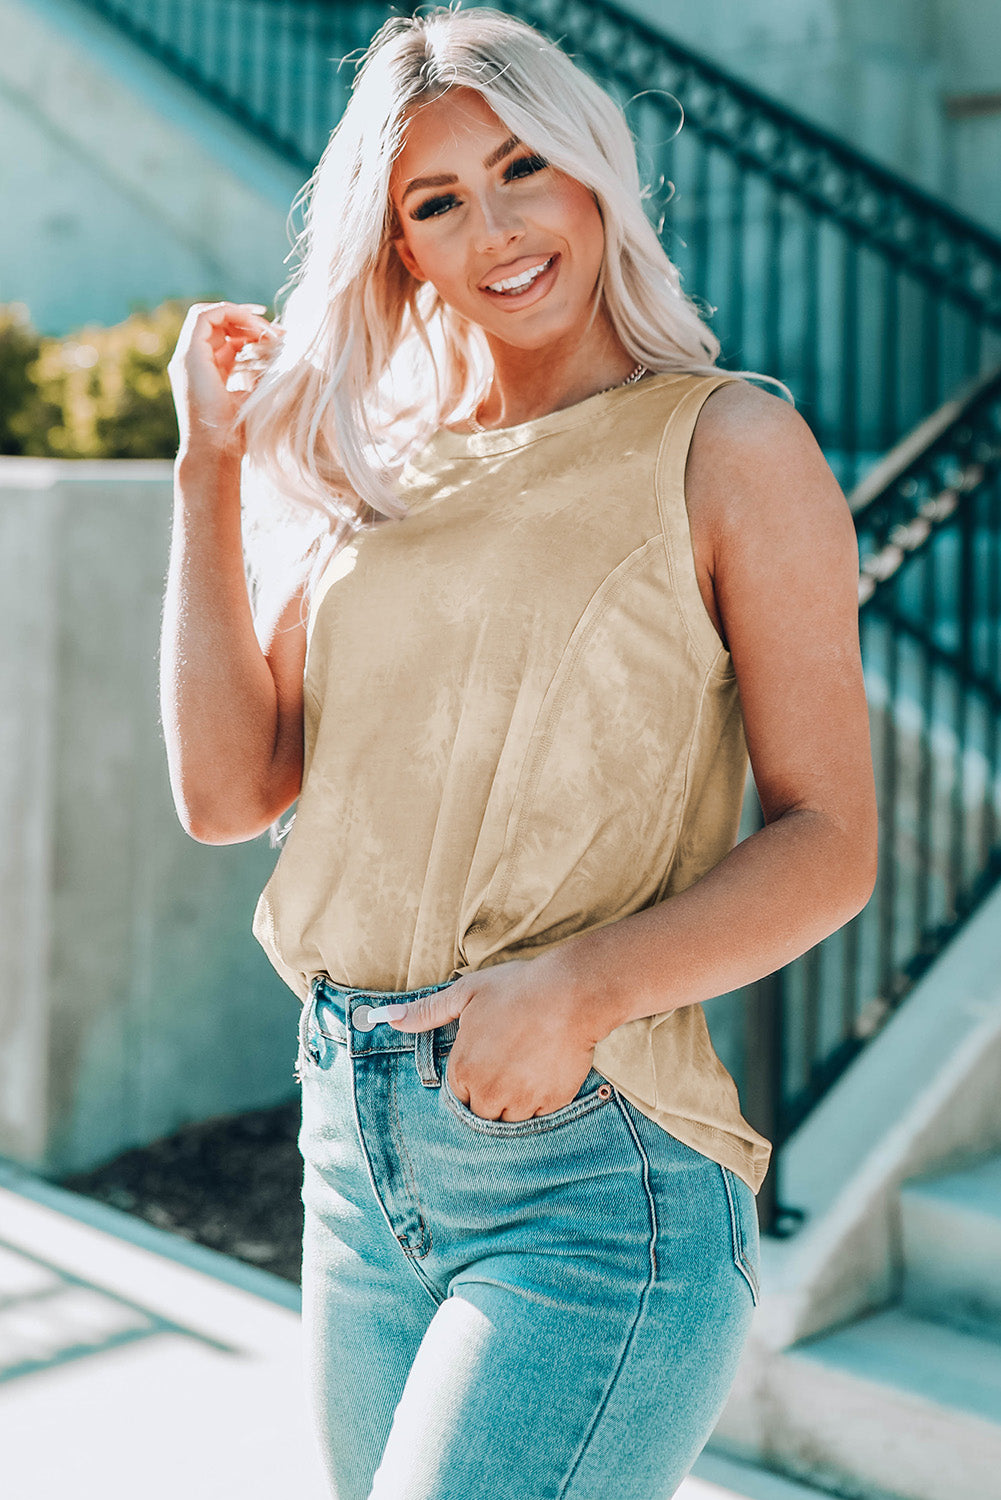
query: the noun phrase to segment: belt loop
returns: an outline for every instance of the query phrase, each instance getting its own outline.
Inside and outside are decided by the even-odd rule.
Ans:
[[[421,1083],[427,1088],[440,1087],[441,1082],[438,1070],[435,1044],[436,1030],[416,1032],[415,1051],[415,1062]]]
[[[309,1046],[310,1028],[319,990],[319,980],[315,977],[310,984],[307,998],[302,1003],[298,1023],[298,1039],[297,1054],[294,1069],[294,1076],[299,1083],[303,1084],[303,1066],[306,1050]]]

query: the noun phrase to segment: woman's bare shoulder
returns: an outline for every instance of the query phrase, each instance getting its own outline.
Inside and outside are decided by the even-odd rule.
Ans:
[[[726,382],[710,392],[699,412],[687,459],[685,491],[696,576],[706,609],[720,637],[734,650],[735,601],[742,592],[750,602],[759,597],[766,580],[792,601],[801,582],[815,579],[816,568],[848,580],[857,575],[857,545],[852,515],[845,497],[807,421],[790,402],[741,379]],[[775,579],[776,571],[787,579],[781,588]]]
[[[724,383],[708,395],[695,426],[686,469],[686,497],[693,526],[718,536],[729,529],[739,533],[748,523],[803,524],[851,520],[846,499],[806,418],[787,400],[740,378]]]
[[[789,449],[814,450],[823,457],[813,433],[804,417],[791,402],[744,379],[739,378],[726,381],[710,392],[703,405],[693,435],[693,447],[712,448],[720,460],[756,458],[773,462]]]

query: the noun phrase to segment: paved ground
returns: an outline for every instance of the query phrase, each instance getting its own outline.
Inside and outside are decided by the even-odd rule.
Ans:
[[[156,1228],[129,1214],[42,1181],[9,1164],[0,1163],[0,1448],[4,1500],[237,1500],[329,1500],[305,1421],[299,1346],[298,1288],[286,1280]],[[814,1492],[704,1454],[675,1500],[819,1500]]]

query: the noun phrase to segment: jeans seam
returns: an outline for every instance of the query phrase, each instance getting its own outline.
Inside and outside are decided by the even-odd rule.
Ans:
[[[421,1229],[421,1250],[411,1251],[410,1247],[402,1246],[408,1255],[413,1254],[423,1259],[429,1254],[433,1246],[433,1239],[423,1215],[423,1206],[420,1199],[412,1162],[407,1151],[397,1098],[396,1068],[391,1066],[389,1070],[389,1096],[393,1117],[396,1123],[400,1157],[404,1170],[404,1176],[412,1193],[417,1212],[417,1219]]]
[[[622,1099],[616,1092],[613,1096],[636,1147],[642,1166],[643,1183],[650,1219],[650,1268],[647,1280],[641,1293],[635,1317],[623,1344],[616,1367],[608,1383],[570,1468],[558,1492],[557,1500],[563,1500],[605,1412],[643,1318],[652,1288],[657,1278],[656,1248],[659,1229],[655,1202],[650,1185],[650,1167],[649,1160]]]
[[[759,1301],[759,1291],[756,1280],[743,1252],[742,1220],[740,1207],[736,1197],[736,1191],[728,1174],[732,1169],[727,1168],[722,1164],[718,1164],[723,1178],[728,1205],[731,1230],[732,1253],[735,1266],[742,1273],[750,1288],[755,1307]]]
[[[374,1201],[386,1224],[398,1250],[436,1306],[440,1306],[443,1298],[437,1294],[413,1256],[407,1253],[397,1237],[391,1218],[382,1199],[377,1182],[368,1148],[361,1126],[354,1069],[352,1071],[350,1090],[352,1113],[355,1131]]]

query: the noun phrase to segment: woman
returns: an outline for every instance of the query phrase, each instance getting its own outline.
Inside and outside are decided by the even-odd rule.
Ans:
[[[261,834],[298,799],[296,820],[256,912],[255,932],[302,1004],[297,1071],[303,1086],[304,1311],[315,1422],[338,1500],[598,1500],[667,1500],[692,1466],[725,1405],[758,1297],[757,1193],[771,1147],[741,1116],[735,1086],[709,1043],[701,1002],[773,972],[859,912],[874,884],[875,810],[857,626],[857,556],[850,511],[806,424],[789,403],[715,367],[719,349],[645,219],[632,139],[614,102],[539,34],[494,11],[444,12],[389,22],[375,39],[311,187],[301,266],[279,330],[254,307],[224,303],[192,308],[171,367],[182,433],[163,649],[163,710],[174,795],[183,825],[200,841],[228,843]],[[245,499],[267,493],[279,528],[248,524],[248,547],[259,554],[256,632],[241,548],[241,465]],[[767,826],[733,848],[749,752]],[[260,355],[251,394],[230,389],[238,355]]]

